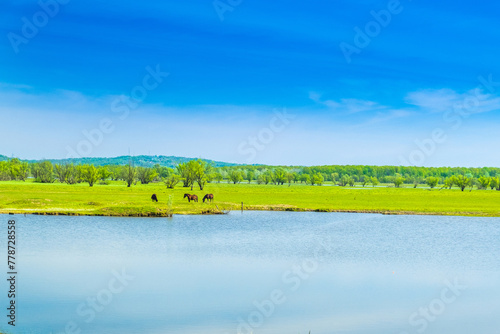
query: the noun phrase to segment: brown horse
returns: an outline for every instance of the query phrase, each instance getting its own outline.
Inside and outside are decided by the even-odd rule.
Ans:
[[[186,193],[183,198],[187,198],[186,197],[188,198],[188,202],[190,202],[192,200],[196,202],[198,202],[198,196],[194,194],[192,195]]]
[[[157,195],[155,194],[154,193],[151,197],[152,201],[155,202],[153,201],[158,202]]]
[[[209,202],[213,201],[214,197],[213,194],[207,194],[203,197],[203,201],[204,203],[206,199],[207,201],[207,202],[211,201]]]

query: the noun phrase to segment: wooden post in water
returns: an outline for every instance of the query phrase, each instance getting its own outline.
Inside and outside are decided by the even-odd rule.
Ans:
[[[241,202],[241,211],[243,214],[243,202]]]

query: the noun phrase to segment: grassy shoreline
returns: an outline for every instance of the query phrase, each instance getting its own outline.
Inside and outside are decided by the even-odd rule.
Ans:
[[[173,199],[172,214],[213,214],[231,210],[241,210],[241,202],[246,210],[337,212],[425,215],[446,215],[500,217],[500,192],[493,190],[477,190],[462,192],[457,189],[400,188],[382,187],[360,187],[350,188],[327,186],[308,186],[296,184],[280,186],[270,185],[214,183],[206,185],[204,190],[177,187],[173,190],[160,183],[143,185],[138,184],[128,188],[121,182],[113,182],[108,185],[95,185],[91,188],[86,184],[69,185],[56,183],[50,184],[42,184],[29,181],[9,181],[0,183],[0,213],[55,215],[124,216],[131,217],[166,217],[168,212],[167,199],[171,195]],[[196,193],[200,199],[198,203],[188,203],[187,199],[183,199],[183,193]],[[205,193],[213,193],[215,197],[214,203],[202,203],[201,199]],[[152,202],[150,198],[153,193],[158,194],[159,202]]]

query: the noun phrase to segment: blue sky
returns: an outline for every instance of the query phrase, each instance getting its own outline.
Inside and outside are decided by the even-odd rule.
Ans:
[[[44,0],[38,1],[4,1],[0,6],[0,113],[3,125],[0,134],[0,154],[25,158],[63,158],[69,156],[108,156],[149,154],[197,157],[241,163],[259,163],[291,165],[352,164],[448,166],[499,166],[497,125],[500,106],[499,24],[497,16],[500,4],[441,1],[327,1],[303,2],[248,0],[142,1],[119,1]]]

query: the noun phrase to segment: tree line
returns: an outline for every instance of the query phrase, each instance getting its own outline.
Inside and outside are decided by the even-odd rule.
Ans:
[[[86,182],[91,186],[95,184],[108,184],[112,181],[124,181],[128,187],[138,183],[164,182],[168,188],[173,188],[179,184],[192,189],[196,186],[202,190],[208,182],[226,182],[236,184],[244,182],[249,183],[280,185],[296,183],[317,186],[327,183],[340,186],[376,186],[380,184],[388,184],[395,187],[427,185],[431,188],[440,187],[441,189],[455,186],[461,189],[493,189],[500,190],[500,168],[485,167],[481,168],[438,167],[372,166],[355,165],[351,166],[315,166],[311,167],[293,166],[275,166],[247,165],[216,167],[205,160],[197,159],[177,164],[174,168],[167,167],[157,164],[150,167],[136,167],[132,164],[96,166],[91,164],[54,163],[47,161],[28,163],[15,158],[5,161],[0,161],[0,180],[19,180],[24,181],[30,177],[34,178],[35,182],[48,183],[57,182],[71,184]]]

